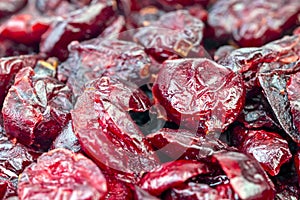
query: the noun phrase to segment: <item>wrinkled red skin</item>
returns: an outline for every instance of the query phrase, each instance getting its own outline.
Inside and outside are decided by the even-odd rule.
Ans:
[[[164,63],[154,83],[152,91],[156,102],[162,105],[166,110],[170,119],[174,121],[179,125],[191,129],[195,129],[202,133],[220,133],[226,129],[228,125],[234,121],[238,116],[243,107],[245,95],[244,85],[241,77],[229,69],[210,60],[206,59],[180,59],[176,60],[171,60]]]
[[[209,12],[208,22],[209,26],[213,28],[215,37],[219,39],[232,38],[242,47],[247,47],[260,46],[270,41],[280,38],[284,31],[293,27],[297,21],[297,16],[300,12],[300,6],[298,0],[265,0],[267,1],[254,0],[250,2],[247,0],[218,0],[212,7]]]
[[[113,2],[109,1],[106,3],[96,3],[73,12],[65,19],[60,20],[50,26],[50,27],[47,31],[43,36],[40,45],[40,52],[45,54],[49,56],[56,56],[61,60],[65,60],[68,56],[68,52],[67,47],[69,43],[75,40],[80,41],[89,39],[95,37],[101,33],[107,25],[108,25],[115,15],[115,10]],[[77,30],[80,29],[80,31]]]
[[[188,130],[180,129],[176,130],[164,128],[152,134],[147,136],[146,138],[153,147],[155,149],[160,152],[162,152],[166,154],[174,160],[178,159],[187,160],[199,160],[204,159],[213,154],[220,151],[229,149],[229,147],[224,143],[215,138],[211,138],[207,136],[197,136]]]
[[[70,198],[79,199],[99,199],[105,196],[107,189],[107,183],[104,176],[97,166],[90,160],[81,154],[77,154],[65,149],[56,149],[43,154],[38,158],[37,163],[34,163],[25,169],[19,178],[18,187],[18,195],[20,200],[27,199],[72,199]]]
[[[236,199],[239,197],[236,197],[230,186],[231,185],[226,184],[222,185],[219,185],[215,188],[209,187],[208,185],[201,183],[196,183],[190,182],[188,183],[175,188],[173,188],[166,192],[162,197],[166,200],[179,200],[183,199],[188,200],[209,200],[230,199]]]
[[[187,57],[199,57],[198,53],[202,39],[202,35],[204,26],[203,22],[197,18],[190,15],[188,11],[182,10],[167,13],[163,15],[155,22],[151,23],[151,26],[142,28],[138,30],[133,36],[133,40],[138,43],[145,47],[147,53],[154,57],[157,61],[162,62],[168,59],[174,58]]]
[[[78,139],[73,131],[72,126],[72,121],[70,120],[67,124],[61,131],[54,141],[53,141],[52,145],[50,149],[64,148],[70,150],[74,152],[79,152],[81,151],[81,147],[79,143]]]
[[[291,75],[288,80],[287,82],[286,89],[290,106],[293,123],[298,131],[299,133],[300,129],[300,109],[298,103],[300,96],[299,92],[300,92],[299,88],[300,86],[300,72],[298,72],[296,73]]]
[[[160,3],[167,8],[173,8],[177,9],[181,7],[195,5],[199,5],[206,6],[208,4],[209,0],[156,0]]]
[[[180,160],[162,164],[157,168],[152,170],[142,177],[138,184],[141,188],[147,191],[154,196],[158,196],[168,189],[178,186],[182,184],[189,179],[200,174],[206,174],[210,172],[208,166],[201,162],[189,160]]]
[[[148,83],[150,76],[149,69],[152,63],[142,47],[134,43],[113,39],[101,40],[103,39],[95,39],[81,43],[72,43],[70,46],[70,55],[67,61],[61,64],[58,69],[58,79],[62,81],[67,81],[67,85],[71,88],[75,96],[78,97],[84,91],[84,86],[87,82],[105,75],[110,76],[117,76],[123,80],[135,83],[139,86],[141,86]]]
[[[80,97],[78,99],[72,114],[73,126],[75,133],[78,138],[85,153],[87,153],[98,165],[101,169],[109,169],[117,174],[123,175],[124,179],[129,179],[134,182],[138,180],[141,174],[150,170],[157,166],[158,161],[153,153],[149,144],[143,140],[143,135],[128,113],[125,112],[124,107],[128,99],[120,99],[115,101],[110,94],[109,84],[112,80],[106,76],[93,81]]]
[[[235,135],[239,135],[242,139],[238,147],[240,150],[252,156],[260,163],[264,170],[272,176],[274,176],[278,174],[282,165],[288,162],[292,157],[291,153],[288,146],[288,142],[285,140],[278,134],[274,132],[269,132],[262,130],[240,130],[236,132],[235,131]]]
[[[295,35],[293,36],[286,36],[281,39],[271,42],[261,47],[257,48],[243,48],[237,49],[233,51],[227,56],[223,59],[219,59],[218,63],[228,67],[234,71],[238,73],[242,74],[245,84],[247,91],[251,91],[254,87],[261,87],[258,83],[257,76],[260,69],[266,65],[272,68],[280,68],[281,65],[289,64],[297,61],[300,55],[300,35]]]
[[[72,94],[69,88],[57,80],[51,77],[36,73],[35,73],[31,67],[25,67],[18,72],[16,76],[14,85],[10,88],[3,104],[2,114],[3,112],[4,125],[6,132],[11,138],[16,138],[21,143],[25,145],[31,145],[42,150],[47,150],[60,131],[70,119],[70,111],[72,108]]]
[[[133,199],[133,192],[131,189],[130,184],[123,181],[119,180],[113,175],[104,174],[107,182],[107,193],[104,199],[109,200],[129,200]]]
[[[214,54],[214,61],[218,62],[223,60],[228,56],[229,56],[231,52],[233,52],[236,48],[230,45],[224,45],[226,46],[222,46],[218,48]]]
[[[2,113],[0,113],[0,141],[0,195],[0,199],[6,199],[10,197],[14,197],[18,196],[17,193],[17,188],[18,176],[25,168],[27,166],[37,159],[39,153],[32,150],[26,147],[21,144],[10,141],[6,136],[2,123]]]
[[[238,194],[241,199],[252,199],[263,200],[274,199],[274,186],[273,184],[259,164],[253,158],[241,153],[232,151],[230,152],[223,152],[217,153],[212,156],[220,166],[230,180],[230,184],[234,191]]]
[[[119,16],[114,20],[113,20],[111,24],[107,27],[104,30],[98,37],[103,38],[109,39],[114,38],[119,38],[122,32],[126,31],[126,24],[124,16]]]
[[[24,8],[28,1],[29,0],[2,0],[0,6],[0,18],[3,18],[9,15],[13,14],[17,12],[23,8]]]
[[[39,57],[36,55],[24,55],[26,56],[22,56],[10,57],[0,58],[0,108],[2,108],[2,106],[4,99],[7,94],[8,90],[12,85],[14,81],[14,78],[18,71],[23,68],[28,66],[33,67],[35,66]]]

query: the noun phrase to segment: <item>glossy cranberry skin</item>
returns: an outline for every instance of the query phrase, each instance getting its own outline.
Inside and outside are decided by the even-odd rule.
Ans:
[[[70,55],[67,61],[61,64],[58,69],[58,79],[62,81],[67,81],[67,85],[71,88],[76,98],[83,92],[85,83],[105,75],[108,76],[116,76],[116,78],[121,78],[122,80],[132,82],[140,86],[148,83],[150,76],[150,71],[151,61],[145,52],[143,47],[131,42],[124,41],[116,39],[104,39],[106,40],[100,39],[95,39],[81,43],[77,43],[75,42],[70,45]]]
[[[208,4],[209,0],[158,0],[158,2],[167,7],[172,7],[177,8],[181,6],[182,8],[182,6],[197,5],[197,4],[199,5],[206,6]]]
[[[11,87],[14,81],[15,76],[19,70],[25,67],[29,66],[34,67],[37,62],[39,57],[36,55],[26,55],[24,56],[8,57],[4,57],[0,58],[0,106],[2,109],[2,104],[7,93],[9,88]]]
[[[191,129],[198,127],[198,130],[203,133],[223,132],[229,124],[233,122],[237,117],[243,106],[245,92],[243,82],[240,76],[236,74],[231,70],[212,61],[207,59],[179,59],[175,60],[166,61],[163,65],[153,86],[153,94],[156,102],[161,104],[166,110],[170,119],[174,120],[177,123]]]
[[[192,57],[199,57],[198,53],[202,39],[202,34],[204,26],[203,22],[195,17],[191,16],[188,11],[183,10],[179,10],[164,14],[155,22],[151,23],[151,26],[138,29],[137,33],[134,34],[133,39],[138,43],[145,47],[148,53],[156,59],[157,61],[162,62],[169,58]]]
[[[117,96],[115,97],[110,94],[116,81],[108,77],[103,77],[93,81],[87,86],[85,91],[78,99],[74,109],[72,112],[73,127],[76,135],[78,137],[83,150],[86,153],[95,161],[100,168],[110,170],[117,175],[122,173],[126,180],[130,179],[133,182],[139,179],[140,174],[150,170],[158,164],[158,161],[153,153],[149,144],[143,140],[143,135],[142,133],[126,111],[129,105],[128,98],[130,95],[134,95],[134,93],[128,93],[127,97]],[[128,91],[128,87],[124,84],[124,89]]]
[[[178,159],[189,160],[198,160],[205,159],[215,153],[224,150],[228,150],[229,148],[227,145],[216,138],[207,136],[197,136],[189,130],[179,129],[176,130],[172,129],[164,128],[154,133],[149,135],[148,134],[146,138],[153,147],[158,151],[166,154],[174,160]]]
[[[265,1],[255,0],[250,2],[246,0],[219,0],[214,4],[210,10],[208,20],[208,24],[214,29],[214,33],[217,38],[221,39],[225,37],[232,37],[239,45],[244,47],[253,46],[259,46],[276,39],[280,38],[285,30],[291,28],[296,24],[297,16],[300,12],[299,2],[296,0],[269,0]]]
[[[141,188],[146,190],[151,194],[157,196],[161,194],[164,191],[170,188],[180,185],[189,179],[200,174],[205,174],[210,172],[209,168],[203,163],[197,161],[179,160],[180,161],[175,161],[163,164],[157,168],[149,172],[142,178],[138,184]]]
[[[43,36],[40,45],[40,52],[50,56],[55,56],[64,61],[68,56],[68,52],[67,47],[69,43],[75,40],[80,41],[92,38],[100,34],[103,30],[108,24],[115,14],[115,9],[111,1],[109,1],[105,3],[99,3],[93,4],[89,6],[75,11],[68,15],[67,19],[62,19],[51,25],[51,26]]]
[[[265,173],[261,167],[258,162],[256,162],[253,158],[241,153],[232,151],[230,152],[222,152],[212,155],[216,160],[224,171],[230,181],[230,184],[235,192],[238,194],[241,199],[274,199],[274,185]]]
[[[20,199],[61,199],[65,198],[88,199],[99,199],[105,196],[107,189],[107,183],[105,177],[97,166],[90,160],[81,154],[77,154],[65,149],[56,149],[43,154],[38,158],[37,163],[33,163],[24,170],[19,179],[18,186],[18,195]]]
[[[4,122],[4,125],[6,132],[10,137],[15,138],[21,143],[25,145],[31,145],[43,150],[47,150],[64,125],[70,120],[70,111],[72,108],[72,94],[70,89],[62,83],[52,77],[34,70],[30,67],[25,67],[19,71],[15,78],[14,85],[9,90],[4,102],[2,110]]]

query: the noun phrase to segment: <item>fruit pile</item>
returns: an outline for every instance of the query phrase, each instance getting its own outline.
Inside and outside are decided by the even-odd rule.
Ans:
[[[268,200],[300,199],[300,4],[298,0],[63,0],[1,0],[0,6],[0,199],[20,200],[31,199],[61,199],[150,200],[160,199],[217,200],[221,199]]]

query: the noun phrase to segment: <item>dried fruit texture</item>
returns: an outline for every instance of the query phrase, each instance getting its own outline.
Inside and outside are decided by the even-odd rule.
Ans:
[[[35,161],[39,154],[31,149],[26,147],[21,144],[11,142],[6,136],[2,123],[2,113],[1,112],[0,127],[0,189],[0,198],[3,199],[8,199],[6,198],[17,196],[17,188],[18,176],[24,169],[28,165]]]
[[[228,56],[223,59],[219,59],[218,63],[230,68],[234,71],[242,74],[245,84],[247,91],[249,91],[256,87],[260,87],[257,79],[258,71],[262,68],[270,68],[276,69],[285,68],[281,66],[284,65],[288,66],[288,65],[298,60],[300,55],[300,35],[296,35],[292,36],[286,36],[279,40],[274,41],[263,46],[258,48],[242,48],[235,50]]]
[[[26,67],[31,66],[29,67],[34,67],[37,62],[39,56],[35,55],[26,55],[24,56],[8,57],[4,57],[0,58],[0,108],[2,108],[2,104],[7,93],[9,88],[11,87],[14,81],[14,78],[18,71],[23,68]]]
[[[195,17],[191,16],[188,11],[182,10],[177,11],[171,12],[165,14],[160,17],[158,21],[151,23],[151,26],[141,28],[134,34],[133,39],[138,43],[145,47],[148,53],[156,59],[157,61],[162,62],[166,60],[171,58],[190,57],[200,57],[199,52],[202,49],[200,44],[202,39],[204,26],[203,22]]]
[[[209,0],[156,0],[160,3],[167,8],[175,8],[177,9],[184,6],[196,5],[200,5],[205,6],[208,4]]]
[[[274,185],[265,173],[259,164],[259,163],[254,160],[254,158],[249,157],[244,154],[237,152],[222,152],[212,155],[216,160],[224,171],[230,181],[230,184],[235,192],[238,194],[241,199],[259,199],[263,200],[270,199],[274,199]]]
[[[108,39],[119,38],[122,32],[126,31],[126,27],[125,18],[124,16],[118,16],[117,18],[113,20],[111,24],[104,29],[102,33],[97,37]]]
[[[17,12],[26,6],[28,0],[2,0],[0,3],[0,18],[3,18],[9,15],[13,14]]]
[[[106,179],[96,164],[81,154],[77,154],[65,149],[56,149],[43,154],[38,158],[37,163],[34,163],[27,167],[20,176],[18,184],[18,195],[21,200],[26,199],[92,199],[97,200],[105,196],[107,189]]]
[[[246,101],[243,110],[237,120],[238,121],[242,123],[248,129],[265,129],[277,131],[281,129],[282,129],[277,120],[273,115],[272,110],[267,100],[262,93],[260,89],[259,91],[253,91],[248,93],[246,97]]]
[[[196,183],[190,182],[188,183],[171,189],[165,192],[164,196],[163,194],[163,199],[168,200],[179,200],[183,199],[190,200],[209,200],[230,199],[236,199],[239,198],[233,195],[235,195],[230,186],[226,185],[222,185],[218,186],[215,188],[209,186],[209,185],[201,183]]]
[[[105,176],[107,184],[107,193],[104,199],[109,200],[130,200],[134,199],[133,196],[133,192],[131,189],[130,184],[123,181],[119,180],[113,175],[109,175],[105,174]]]
[[[209,12],[208,23],[213,29],[215,37],[221,39],[232,37],[240,46],[246,47],[255,46],[260,46],[270,41],[280,38],[285,30],[292,28],[297,23],[297,17],[300,12],[300,6],[298,0],[265,0],[267,1],[255,0],[250,2],[246,0],[218,0],[212,7]]]
[[[238,137],[240,141],[239,140],[238,148],[242,151],[248,154],[253,156],[261,165],[265,171],[269,173],[272,177],[278,174],[282,165],[288,162],[292,157],[292,155],[289,149],[288,142],[285,140],[278,134],[274,132],[270,132],[262,130],[246,130],[240,129],[234,133]]]
[[[228,150],[229,148],[227,144],[223,143],[216,138],[211,137],[207,136],[197,136],[188,130],[180,129],[177,130],[164,128],[155,133],[151,134],[152,135],[147,135],[147,139],[152,146],[158,151],[166,154],[173,159],[199,160],[204,159],[213,154],[220,151],[224,150]]]
[[[92,38],[100,34],[104,29],[110,22],[114,17],[115,13],[115,9],[112,1],[108,1],[105,3],[97,3],[81,9],[76,10],[68,15],[67,19],[62,19],[51,25],[47,32],[43,35],[42,40],[40,44],[40,52],[50,56],[55,56],[64,61],[68,56],[68,52],[67,47],[71,41],[77,40],[80,41]]]
[[[220,133],[226,129],[228,125],[234,121],[242,109],[244,102],[245,93],[242,78],[226,67],[219,65],[213,61],[206,59],[180,59],[176,60],[170,60],[165,62],[162,67],[153,86],[153,93],[155,100],[165,108],[170,119],[174,120],[176,123],[189,129],[195,129],[203,133]]]
[[[291,116],[292,114],[292,119],[293,123],[299,133],[300,129],[300,106],[299,108],[300,98],[299,90],[300,82],[300,72],[297,72],[297,73],[290,75],[290,76],[287,82],[286,90],[290,106]]]
[[[171,188],[178,186],[182,184],[189,179],[198,175],[203,174],[208,174],[210,171],[207,165],[203,163],[197,161],[187,160],[181,160],[165,163],[149,172],[145,175],[142,178],[138,184],[141,188],[147,191],[151,194],[157,196],[161,195],[165,191]]]
[[[296,154],[294,159],[296,171],[298,176],[299,186],[300,188],[300,150],[298,150],[298,152]]]
[[[70,150],[74,152],[79,152],[81,149],[78,139],[73,131],[72,126],[72,121],[70,120],[67,124],[61,131],[52,144],[51,149],[64,148]]]
[[[119,95],[114,98],[110,93],[114,83],[114,81],[108,77],[102,77],[90,83],[82,95],[78,99],[72,114],[73,125],[75,133],[78,137],[84,151],[86,153],[97,163],[100,168],[112,170],[116,175],[120,174],[132,181],[138,180],[141,173],[151,170],[159,163],[151,150],[149,143],[143,141],[143,135],[136,124],[134,122],[124,108],[128,107],[129,94],[125,98]],[[124,89],[128,91],[128,88],[124,83]],[[131,93],[133,97],[136,94]]]
[[[214,61],[218,62],[221,61],[230,55],[232,51],[233,52],[235,49],[236,51],[236,48],[230,45],[226,45],[224,46],[220,46],[222,47],[218,48],[214,54]]]
[[[267,73],[260,73],[259,78],[258,76],[259,82],[260,84],[263,89],[265,95],[276,117],[284,131],[297,143],[300,143],[300,135],[297,130],[294,124],[293,125],[293,120],[288,99],[288,95],[286,89],[286,84],[287,86],[286,79],[287,79],[286,74],[274,71],[273,72]]]
[[[15,138],[21,143],[27,145],[31,145],[44,150],[50,147],[52,142],[70,119],[70,111],[72,108],[72,94],[70,89],[62,83],[50,76],[48,76],[42,71],[35,72],[31,67],[25,67],[16,74],[14,85],[9,90],[4,102],[2,112],[3,114],[4,124],[6,132],[10,137]]]
[[[83,43],[72,43],[70,46],[70,56],[67,61],[60,65],[58,71],[58,79],[62,81],[67,81],[67,85],[71,88],[75,96],[78,97],[84,91],[84,86],[87,82],[105,75],[110,76],[116,76],[126,81],[133,82],[140,86],[148,83],[150,75],[149,70],[151,62],[144,50],[144,48],[134,43],[115,39],[101,40],[103,39],[94,39]]]

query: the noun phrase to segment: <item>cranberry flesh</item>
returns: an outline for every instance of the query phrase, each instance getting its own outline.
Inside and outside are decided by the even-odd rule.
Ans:
[[[107,189],[107,183],[105,178],[98,167],[90,160],[81,154],[77,154],[65,149],[56,149],[43,154],[38,158],[37,163],[33,163],[24,170],[19,179],[18,186],[18,195],[20,199],[69,199],[73,198],[78,199],[99,199],[105,196]]]
[[[241,77],[229,69],[210,60],[206,59],[180,59],[176,60],[171,60],[164,63],[153,86],[153,93],[155,100],[163,106],[166,110],[170,119],[174,120],[177,123],[191,129],[198,127],[197,129],[203,133],[211,133],[215,132],[220,133],[226,129],[228,125],[234,121],[242,109],[244,102],[244,86]]]
[[[69,88],[54,78],[38,72],[36,72],[30,67],[25,67],[19,71],[15,78],[14,85],[9,90],[4,102],[2,110],[4,122],[4,125],[6,132],[10,137],[15,138],[21,143],[25,145],[32,145],[40,149],[47,150],[64,125],[70,120],[70,111],[72,108],[72,94]]]
[[[298,0],[265,0],[267,1],[254,0],[250,2],[247,0],[219,0],[214,4],[210,10],[208,20],[208,24],[213,28],[215,36],[220,39],[227,37],[231,37],[241,46],[247,47],[250,46],[260,46],[268,42],[279,38],[285,30],[293,27],[297,20],[297,16],[300,12],[300,6]]]

